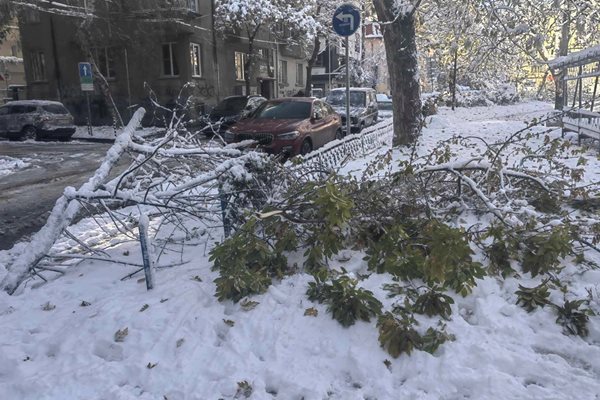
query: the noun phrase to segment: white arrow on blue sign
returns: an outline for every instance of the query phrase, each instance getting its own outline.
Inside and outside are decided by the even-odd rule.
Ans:
[[[81,91],[94,91],[93,79],[93,75],[91,63],[87,62],[82,62],[78,64],[79,70],[79,74],[81,86]]]
[[[350,4],[344,4],[338,7],[334,13],[332,23],[333,21],[333,28],[336,33],[341,36],[350,36],[356,32],[360,25],[360,12],[354,5]]]

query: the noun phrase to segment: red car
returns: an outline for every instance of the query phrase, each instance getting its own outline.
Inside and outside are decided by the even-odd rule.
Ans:
[[[254,140],[258,142],[261,149],[272,154],[281,154],[285,156],[292,156],[300,154],[306,154],[313,150],[318,148],[331,141],[342,137],[341,118],[329,105],[318,99],[305,97],[296,97],[271,100],[262,104],[248,117],[242,120],[225,132],[223,136],[226,142],[231,143],[247,140]]]

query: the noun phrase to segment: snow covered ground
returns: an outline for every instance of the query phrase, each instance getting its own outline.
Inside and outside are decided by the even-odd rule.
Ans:
[[[0,177],[12,174],[13,173],[18,170],[28,167],[31,164],[25,160],[7,156],[0,156]]]
[[[251,298],[259,304],[251,311],[230,302],[219,303],[214,296],[216,272],[211,271],[207,255],[214,238],[202,236],[181,255],[174,249],[161,258],[160,265],[184,264],[157,270],[155,290],[147,292],[139,274],[130,280],[120,280],[138,267],[87,260],[72,268],[65,277],[12,297],[0,292],[0,391],[2,399],[168,399],[226,399],[243,398],[258,399],[420,400],[497,399],[600,399],[600,322],[597,316],[590,319],[588,337],[565,336],[548,307],[529,314],[515,303],[518,281],[512,278],[501,281],[489,277],[479,282],[472,295],[465,298],[454,295],[453,314],[445,329],[457,338],[441,346],[433,355],[419,351],[394,359],[379,347],[375,323],[358,322],[349,328],[342,328],[321,305],[308,301],[305,294],[310,275],[299,274],[275,283],[265,294]],[[548,104],[533,102],[504,107],[459,109],[454,113],[446,109],[429,120],[417,152],[424,154],[441,141],[458,134],[465,136],[477,134],[489,141],[507,136],[525,126],[523,122],[544,114],[552,108]],[[595,293],[593,308],[600,311],[600,271],[581,272],[569,265],[562,273],[571,278],[570,289],[582,298],[588,289]],[[108,252],[118,259],[139,265],[141,258],[137,242],[115,237]],[[361,253],[347,252],[331,265],[354,273],[366,271]],[[389,281],[390,276],[374,274],[360,284],[371,291],[389,308],[393,299],[388,299],[381,285]],[[84,220],[71,230],[89,242],[105,240],[95,224]],[[453,145],[460,158],[480,155],[482,148]],[[586,180],[597,180],[600,167],[597,160],[589,163]],[[351,162],[345,170],[359,170],[374,156]],[[311,306],[318,310],[318,316],[304,316],[304,311]],[[0,263],[10,258],[10,252],[1,252]],[[252,386],[251,394],[239,388]],[[395,151],[396,160],[406,155]],[[70,246],[65,241],[57,247]]]

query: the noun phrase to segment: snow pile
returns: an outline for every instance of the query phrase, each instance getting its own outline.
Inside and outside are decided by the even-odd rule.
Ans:
[[[326,306],[308,301],[305,293],[312,276],[302,273],[275,282],[266,293],[250,298],[254,303],[218,302],[214,295],[216,272],[212,271],[207,253],[222,231],[206,232],[191,240],[184,249],[165,247],[155,278],[155,289],[147,292],[141,274],[122,281],[123,277],[137,270],[141,259],[138,241],[111,242],[107,250],[121,265],[87,259],[68,271],[66,276],[15,297],[0,292],[0,388],[6,399],[206,399],[329,399],[333,400],[458,399],[595,399],[600,391],[600,323],[596,317],[589,320],[589,337],[565,336],[548,307],[529,313],[515,305],[518,284],[528,284],[528,280],[484,278],[467,298],[453,294],[452,315],[445,329],[456,337],[439,348],[433,355],[420,351],[394,359],[380,348],[374,322],[358,322],[349,328],[341,327],[326,310]],[[459,109],[455,114],[445,109],[429,120],[416,152],[425,156],[441,141],[459,134],[465,136],[476,135],[490,142],[503,139],[525,126],[523,121],[545,114],[551,108],[543,102],[504,107]],[[585,297],[588,289],[594,296],[593,308],[600,309],[600,273],[596,271],[581,272],[568,264],[562,274],[574,295]],[[332,261],[332,268],[344,269],[354,276],[367,273],[362,253],[349,251]],[[370,290],[389,308],[393,301],[381,287],[392,279],[388,274],[373,274],[360,282],[363,288]],[[463,147],[458,143],[452,145],[458,160],[479,156],[485,147]],[[70,231],[79,238],[89,235],[91,221],[83,221]],[[590,160],[586,180],[598,180],[600,162]],[[347,164],[345,173],[363,169],[373,156]],[[406,154],[395,150],[394,159],[405,159]],[[319,313],[304,314],[311,306]],[[423,327],[434,320],[423,317]]]
[[[28,167],[31,164],[23,160],[7,156],[0,156],[0,177],[4,176],[9,175],[21,169]]]

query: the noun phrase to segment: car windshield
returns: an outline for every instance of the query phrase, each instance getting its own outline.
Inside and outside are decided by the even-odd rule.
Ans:
[[[287,101],[277,101],[275,102],[267,102],[262,104],[256,111],[254,115],[254,119],[306,119],[310,117],[311,107],[311,102]]]
[[[220,116],[230,116],[240,114],[246,106],[247,102],[248,101],[246,97],[234,97],[230,98],[227,98],[222,101],[213,109],[212,114]]]
[[[49,105],[46,105],[42,106],[43,110],[49,113],[54,114],[66,115],[68,112],[62,105],[58,105],[53,104]]]
[[[341,90],[337,90],[331,92],[327,97],[327,102],[332,105],[346,105],[346,92]],[[364,92],[354,91],[350,91],[350,105],[356,107],[365,107],[365,99],[366,97]]]

